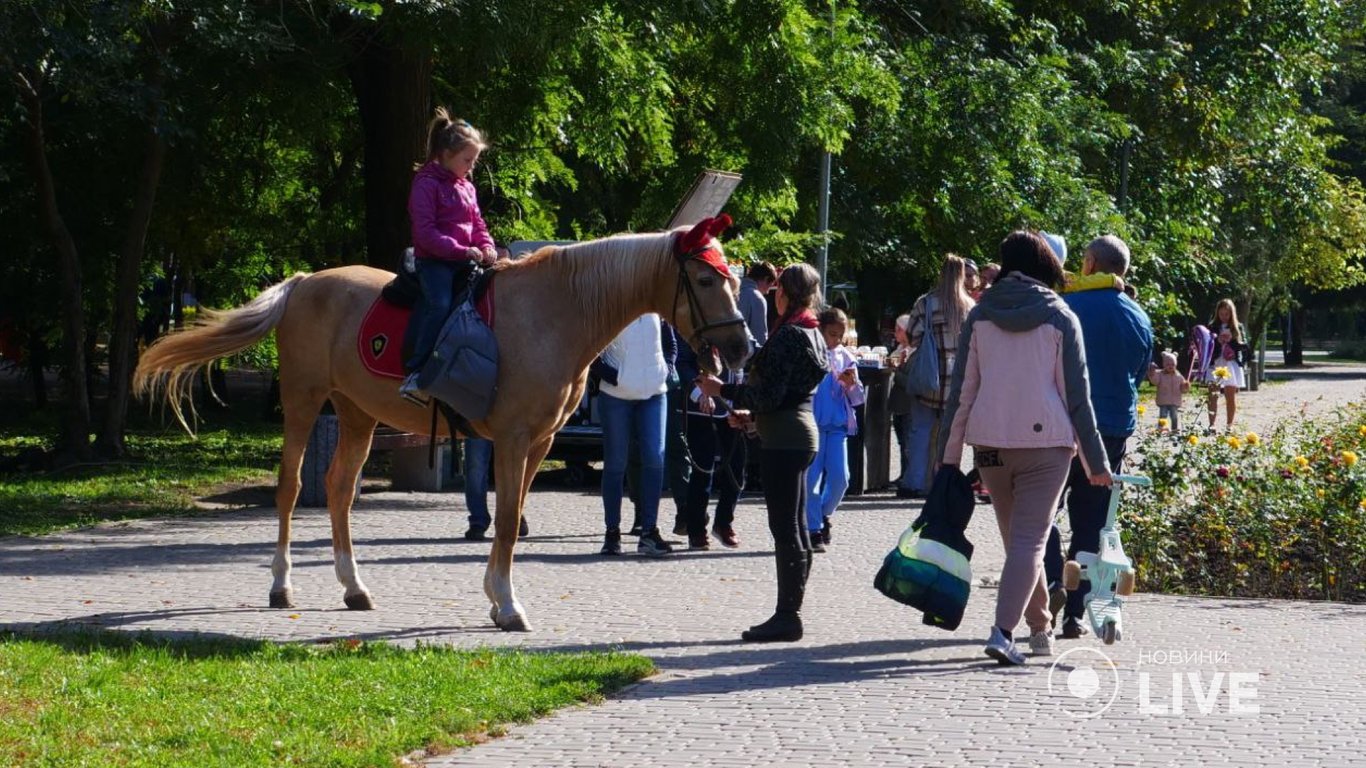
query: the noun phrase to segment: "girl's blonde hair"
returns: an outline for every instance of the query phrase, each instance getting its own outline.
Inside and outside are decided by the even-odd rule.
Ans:
[[[955,254],[946,255],[939,282],[931,292],[937,301],[938,306],[945,316],[947,338],[957,339],[963,322],[973,306],[974,302],[964,286],[967,272],[967,262]],[[933,318],[926,319],[927,325]]]
[[[1216,305],[1213,320],[1211,324],[1211,330],[1217,334],[1219,325],[1223,322],[1220,319],[1220,309],[1227,307],[1229,311],[1229,328],[1233,342],[1241,344],[1242,342],[1236,307],[1231,299],[1226,298],[1219,301]]]
[[[427,140],[427,160],[438,159],[444,151],[458,152],[470,146],[476,146],[481,153],[487,146],[480,131],[463,119],[453,118],[444,107],[438,107],[428,127]]]

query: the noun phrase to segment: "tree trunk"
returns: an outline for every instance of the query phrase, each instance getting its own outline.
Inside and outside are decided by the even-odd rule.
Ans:
[[[27,361],[34,399],[35,409],[41,409],[47,407],[48,399],[45,371],[47,365],[48,355],[47,344],[41,332],[35,328],[30,330],[27,354]]]
[[[90,455],[90,435],[91,421],[89,397],[86,377],[85,322],[83,306],[82,271],[76,244],[62,217],[56,197],[54,181],[46,152],[44,118],[41,98],[36,86],[21,88],[21,97],[27,118],[26,135],[27,153],[35,175],[38,201],[43,221],[57,253],[61,279],[62,347],[62,376],[65,398],[62,429],[56,450],[68,460],[87,460]]]
[[[126,456],[125,434],[132,375],[136,360],[138,287],[147,234],[166,151],[166,140],[160,132],[158,118],[154,114],[147,129],[143,164],[116,273],[113,326],[110,339],[108,396],[103,425],[96,442],[96,452],[103,456],[118,457]]]
[[[1304,307],[1298,305],[1290,312],[1291,324],[1289,336],[1289,348],[1285,356],[1285,366],[1303,367],[1303,331],[1307,313]]]
[[[357,101],[364,137],[364,176],[367,264],[394,271],[411,239],[406,207],[414,164],[425,159],[425,134],[432,107],[432,54],[429,49],[390,41],[381,30],[368,35],[357,35],[354,54],[346,67]]]

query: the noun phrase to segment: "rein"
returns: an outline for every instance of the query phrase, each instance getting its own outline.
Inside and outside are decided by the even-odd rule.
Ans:
[[[674,327],[678,328],[677,317],[678,313],[677,306],[679,295],[686,295],[689,317],[694,330],[690,340],[695,348],[700,347],[709,348],[710,344],[703,338],[703,334],[711,330],[745,324],[745,318],[738,313],[714,322],[708,322],[691,280],[687,276],[685,266],[688,261],[698,258],[701,254],[706,252],[709,248],[701,248],[678,257],[678,278],[674,302]]]

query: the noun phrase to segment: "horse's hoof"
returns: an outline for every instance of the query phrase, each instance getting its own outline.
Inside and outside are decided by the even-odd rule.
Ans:
[[[517,614],[512,614],[511,616],[500,620],[495,616],[495,624],[502,630],[506,632],[527,632],[531,631],[531,626],[524,616]]]
[[[295,605],[292,600],[292,588],[279,591],[271,591],[269,595],[269,607],[273,609],[293,609]]]
[[[344,602],[349,610],[372,610],[376,607],[368,593],[359,593],[344,597]]]

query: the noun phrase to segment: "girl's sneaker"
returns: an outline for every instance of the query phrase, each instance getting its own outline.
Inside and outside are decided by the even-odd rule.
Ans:
[[[661,557],[671,554],[673,550],[671,545],[661,537],[659,532],[656,528],[640,536],[637,548],[638,554],[650,557]]]
[[[1022,665],[1026,663],[1026,656],[1017,648],[1012,639],[1007,638],[998,627],[993,626],[987,643],[984,650],[987,655],[995,659],[1002,665]]]
[[[1053,652],[1052,633],[1047,630],[1043,630],[1031,633],[1029,640],[1029,645],[1032,656],[1052,656]]]

